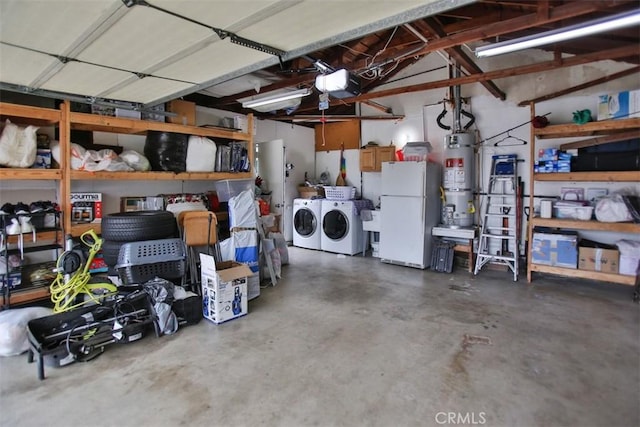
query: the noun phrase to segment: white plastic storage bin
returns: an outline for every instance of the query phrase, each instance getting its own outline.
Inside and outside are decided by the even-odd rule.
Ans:
[[[236,179],[234,180],[220,180],[215,182],[216,190],[218,198],[220,202],[228,202],[230,198],[238,195],[243,191],[248,190],[252,190],[254,186],[254,179]]]

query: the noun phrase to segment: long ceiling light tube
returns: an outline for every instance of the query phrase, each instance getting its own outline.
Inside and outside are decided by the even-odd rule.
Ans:
[[[618,29],[640,24],[640,10],[634,10],[634,11],[618,14],[588,22],[521,38],[480,47],[475,50],[476,56],[480,58],[494,56],[521,50],[564,41],[585,36]]]
[[[312,91],[306,87],[305,89],[301,89],[277,94],[277,95],[266,96],[252,99],[242,102],[242,108],[253,108],[285,101],[303,97],[309,95]]]

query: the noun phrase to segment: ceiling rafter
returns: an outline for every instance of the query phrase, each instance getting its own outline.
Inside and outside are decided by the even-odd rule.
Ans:
[[[454,59],[457,64],[461,66],[470,74],[482,74],[483,71],[460,47],[456,46],[444,50]],[[415,24],[418,29],[423,31],[427,31],[434,35],[439,40],[447,35],[435,18],[427,18],[421,21],[417,21]],[[489,92],[497,98],[502,100],[506,100],[506,94],[493,82],[488,80],[480,82]]]
[[[603,52],[597,52],[583,55],[579,55],[564,59],[547,61],[535,64],[515,67],[487,72],[477,75],[472,75],[449,79],[418,84],[363,94],[356,97],[347,98],[342,101],[346,102],[360,102],[364,100],[381,98],[389,96],[402,94],[458,85],[474,83],[482,81],[523,75],[594,62],[606,59],[614,59],[640,55],[640,46],[628,46]]]
[[[460,33],[455,34],[433,41],[420,52],[421,54],[456,46],[479,40],[498,36],[516,31],[560,21],[575,17],[589,14],[595,12],[616,8],[622,3],[627,3],[629,2],[593,1],[585,2],[579,1],[575,1],[552,9],[549,18],[545,19],[540,19],[537,13],[529,14],[473,29]]]
[[[483,0],[411,22],[412,32],[402,26],[377,31],[354,40],[323,48],[304,57],[288,61],[280,65],[286,74],[273,65],[263,70],[279,80],[262,86],[261,93],[288,87],[311,87],[317,73],[311,60],[318,59],[335,68],[344,68],[362,76],[361,96],[340,100],[332,99],[329,110],[324,114],[335,114],[339,111],[353,108],[356,102],[364,102],[384,95],[451,86],[457,82],[482,84],[496,98],[505,99],[506,95],[493,80],[509,76],[550,70],[590,58],[594,61],[609,59],[640,64],[640,57],[634,49],[626,50],[628,56],[622,57],[620,51],[630,44],[638,44],[637,28],[630,28],[613,32],[605,37],[594,36],[541,48],[555,53],[554,60],[527,68],[517,67],[485,73],[468,51],[469,44],[484,40],[508,40],[622,11],[635,7],[632,0],[572,1],[553,1],[549,0],[529,1]],[[444,52],[454,62],[462,67],[469,76],[463,76],[468,80],[455,80],[439,81],[373,92],[421,58],[434,51]],[[248,90],[229,96],[212,98],[208,105],[218,108],[238,110],[237,99],[256,94],[254,90]],[[304,99],[296,113],[318,109],[317,98],[313,96]],[[578,55],[578,59],[563,59],[564,54]],[[608,56],[613,51],[614,57]]]

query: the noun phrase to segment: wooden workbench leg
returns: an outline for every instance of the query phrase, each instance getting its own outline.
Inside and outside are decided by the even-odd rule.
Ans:
[[[469,268],[468,266],[469,273],[473,274],[474,268],[474,260],[473,243],[473,239],[469,239],[469,253],[468,251]]]

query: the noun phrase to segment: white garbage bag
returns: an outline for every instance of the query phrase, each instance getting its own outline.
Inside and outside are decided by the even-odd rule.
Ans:
[[[215,168],[217,146],[214,142],[206,137],[193,135],[189,137],[188,142],[186,160],[186,172],[213,172]]]
[[[18,355],[28,350],[29,346],[27,335],[27,325],[30,320],[47,316],[53,314],[53,310],[42,307],[27,307],[29,308],[11,309],[0,311],[0,356],[7,356]]]
[[[33,126],[28,126],[25,128],[20,127],[12,123],[7,118],[4,128],[0,137],[0,165],[11,167],[26,168],[31,167],[34,163],[36,159],[37,147],[37,141],[36,131],[40,128]]]

